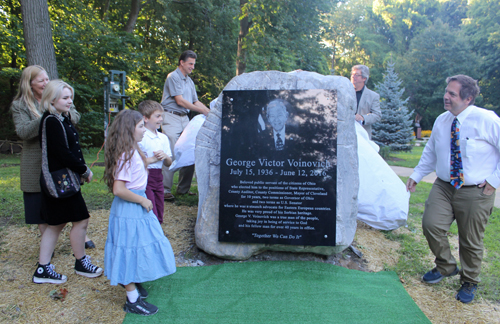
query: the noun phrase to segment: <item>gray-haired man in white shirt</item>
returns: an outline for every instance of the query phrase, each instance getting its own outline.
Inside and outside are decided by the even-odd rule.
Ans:
[[[437,117],[433,127],[431,137],[424,150],[418,165],[408,180],[406,186],[407,190],[414,192],[417,183],[426,175],[435,170],[437,177],[426,202],[422,223],[422,227],[430,248],[435,256],[436,267],[424,275],[422,281],[431,284],[440,282],[443,278],[460,274],[462,285],[456,296],[462,303],[469,303],[474,299],[480,272],[483,253],[483,240],[485,228],[494,204],[495,191],[500,185],[500,118],[493,112],[473,105],[479,90],[476,80],[464,75],[457,75],[446,79],[447,85],[444,96],[444,107],[447,111]],[[447,235],[450,226],[456,218],[459,234],[459,253],[462,269],[457,268],[457,263],[451,253]]]

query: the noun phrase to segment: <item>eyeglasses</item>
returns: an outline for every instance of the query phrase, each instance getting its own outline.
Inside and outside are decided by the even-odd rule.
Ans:
[[[362,77],[362,74],[353,72],[352,71],[351,76],[355,77],[353,76]]]

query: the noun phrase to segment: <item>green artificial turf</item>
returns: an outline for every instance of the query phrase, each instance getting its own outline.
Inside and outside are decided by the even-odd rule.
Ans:
[[[214,266],[190,267],[177,268],[177,273],[144,285],[150,291],[147,301],[159,307],[159,313],[146,317],[133,314],[127,314],[123,323],[129,324],[142,323],[212,323],[216,324],[231,323],[322,323],[431,323],[404,289],[397,275],[393,272],[368,273],[319,262],[283,261],[228,263]]]

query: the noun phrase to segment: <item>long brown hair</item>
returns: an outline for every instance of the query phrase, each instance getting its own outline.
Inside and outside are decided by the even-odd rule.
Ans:
[[[146,168],[145,156],[139,148],[134,136],[136,126],[143,118],[142,114],[137,111],[127,109],[122,111],[116,116],[108,130],[105,147],[105,169],[103,179],[111,192],[112,192],[116,173],[118,173],[132,157],[136,149],[139,152]],[[123,162],[120,169],[117,169],[118,163],[123,157]]]
[[[19,83],[18,91],[16,95],[13,100],[14,101],[18,100],[27,106],[33,115],[38,119],[44,112],[44,110],[40,105],[37,109],[35,101],[36,102],[35,97],[31,88],[31,81],[37,77],[40,73],[45,72],[44,68],[38,65],[32,65],[23,69]]]

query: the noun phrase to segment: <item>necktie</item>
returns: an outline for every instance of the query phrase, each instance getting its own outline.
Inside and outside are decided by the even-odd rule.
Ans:
[[[460,147],[460,131],[457,118],[455,118],[452,124],[451,131],[451,147],[450,170],[450,177],[451,181],[450,182],[456,189],[460,189],[464,182],[463,168]]]
[[[276,133],[277,138],[276,141],[276,150],[278,151],[283,150],[284,146],[283,140],[281,138],[280,133]]]

